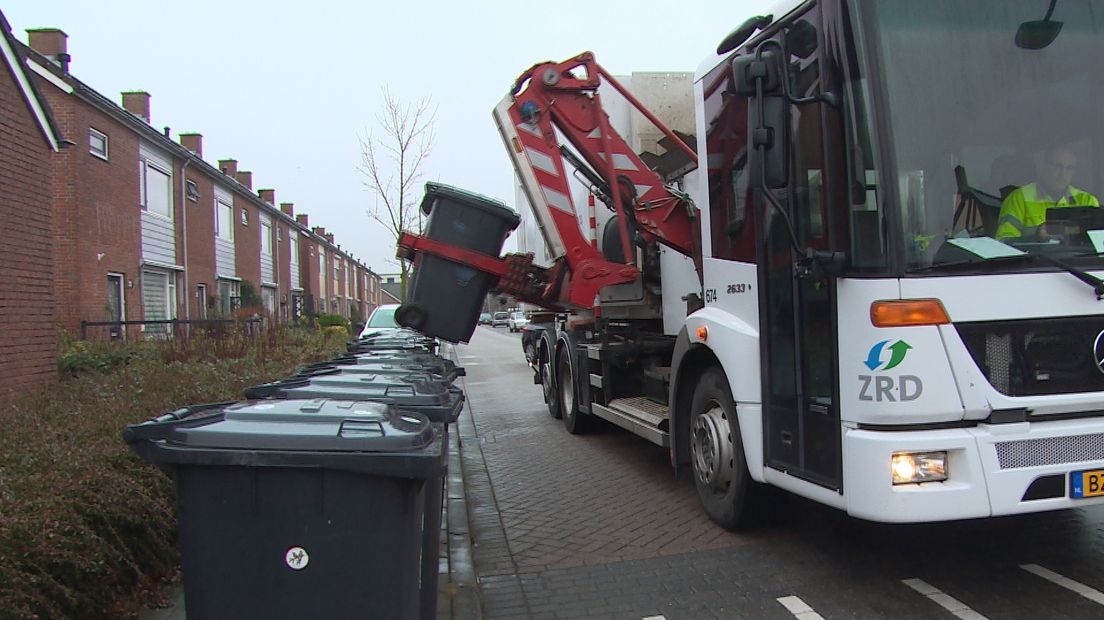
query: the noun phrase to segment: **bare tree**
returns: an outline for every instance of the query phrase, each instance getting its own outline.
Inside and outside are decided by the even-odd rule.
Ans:
[[[366,178],[365,185],[376,197],[374,205],[367,210],[369,216],[387,228],[394,236],[396,244],[403,230],[422,232],[423,219],[419,209],[417,193],[423,165],[431,152],[436,109],[428,96],[413,103],[404,102],[383,88],[384,109],[377,118],[377,131],[370,130],[366,137],[361,138],[361,162],[359,168]],[[400,267],[400,297],[405,298],[409,264],[398,260]]]

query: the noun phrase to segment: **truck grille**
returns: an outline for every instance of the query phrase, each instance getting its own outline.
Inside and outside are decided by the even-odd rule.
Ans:
[[[1001,469],[1012,469],[1100,460],[1104,459],[1104,434],[1086,434],[1082,435],[1010,441],[996,444],[997,455]]]
[[[1011,321],[958,323],[954,325],[975,362],[995,389],[1004,394],[1012,396],[1042,395],[1098,391],[1104,390],[1104,373],[1096,360],[1104,360],[1104,337],[1098,338],[1104,329],[1104,316]]]

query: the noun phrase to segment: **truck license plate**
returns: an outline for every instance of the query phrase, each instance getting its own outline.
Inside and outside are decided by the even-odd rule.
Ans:
[[[1087,498],[1091,497],[1104,496],[1104,470],[1090,470],[1086,471],[1071,472],[1070,477],[1070,494],[1071,498]]]

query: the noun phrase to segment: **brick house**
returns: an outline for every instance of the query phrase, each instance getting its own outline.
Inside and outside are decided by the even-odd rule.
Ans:
[[[151,125],[151,95],[142,91],[122,92],[120,107],[68,73],[67,35],[58,29],[29,30],[29,48],[12,40],[12,47],[27,56],[26,65],[58,120],[59,132],[77,145],[52,156],[53,245],[67,264],[55,271],[56,322],[69,333],[81,333],[83,321],[148,321],[228,316],[239,306],[245,281],[254,289],[265,312],[275,320],[288,321],[315,310],[304,304],[311,279],[308,257],[320,251],[328,270],[358,263],[334,245],[332,234],[314,235],[296,216],[290,202],[277,208],[274,189],[252,190],[252,172],[240,170],[235,159],[220,160],[217,167],[205,161],[200,133],[182,133],[178,143]],[[165,325],[89,330],[89,337],[168,336],[171,332]],[[336,286],[329,276],[321,281],[327,288],[315,298],[333,308]]]
[[[54,262],[51,159],[59,153],[62,139],[51,110],[26,67],[21,47],[13,37],[5,17],[0,11],[0,50],[5,68],[0,79],[0,193],[0,226],[14,233],[6,239],[3,258],[0,263],[0,334],[0,373],[4,378],[0,401],[18,391],[47,384],[56,378],[57,358],[57,333],[54,323],[55,289],[52,285],[58,270]]]

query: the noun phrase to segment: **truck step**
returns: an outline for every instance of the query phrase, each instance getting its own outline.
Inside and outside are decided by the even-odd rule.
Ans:
[[[614,424],[648,440],[662,447],[669,447],[668,416],[667,407],[654,402],[642,396],[612,400],[608,405],[591,404],[592,413]]]

